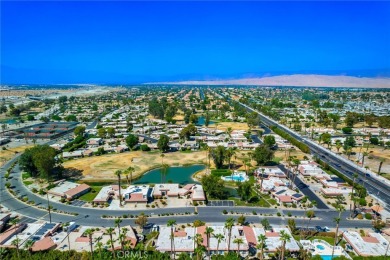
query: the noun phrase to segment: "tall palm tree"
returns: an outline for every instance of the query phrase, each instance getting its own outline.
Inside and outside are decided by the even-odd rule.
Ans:
[[[130,230],[128,228],[124,227],[123,229],[122,227],[122,231],[121,234],[123,235],[122,238],[122,245],[123,243],[122,247],[122,251],[123,250],[125,246],[125,241],[127,236],[127,232]]]
[[[17,253],[17,258],[20,259],[20,251],[19,253],[21,239],[17,237],[16,236],[16,240],[15,238],[11,243],[14,247],[15,246]]]
[[[283,230],[280,233],[280,239],[282,242],[281,259],[282,260],[284,260],[284,258],[286,247],[286,243],[291,241],[291,236]]]
[[[203,238],[201,234],[195,234],[194,239],[193,237],[194,241],[194,253],[195,251],[197,255],[197,259],[200,259],[201,257],[202,252],[203,254],[204,249],[203,242]],[[198,249],[202,247],[203,247],[203,249]]]
[[[166,177],[169,166],[168,164],[163,164],[161,167],[161,171],[160,169],[161,175],[161,183],[165,183],[166,181]]]
[[[350,214],[351,219],[352,218],[354,210],[355,210],[354,195],[355,181],[357,177],[358,179],[358,174],[354,173],[353,176],[352,190],[350,195],[351,197],[351,199],[353,203],[353,207],[351,207],[350,212],[351,210]]]
[[[122,171],[120,170],[118,170],[115,172],[115,176],[116,175],[118,179],[119,193],[119,203],[120,201],[119,205],[122,206],[122,202],[121,187],[121,179]]]
[[[219,246],[221,242],[225,239],[224,235],[221,233],[217,233],[219,234],[215,234],[214,237],[215,238],[217,239],[217,254],[219,254]]]
[[[174,241],[174,236],[173,229],[176,224],[176,220],[172,219],[167,221],[167,226],[171,228],[171,238],[170,236],[171,244],[171,253],[170,251],[171,257],[173,252],[173,260],[175,257],[175,252],[173,251]]]
[[[336,223],[336,229],[334,243],[332,250],[332,255],[331,259],[333,259],[334,251],[335,246],[338,244],[338,236],[339,224],[341,220],[341,215],[343,211],[344,213],[345,209],[343,206],[340,205],[336,207],[336,209],[339,213],[338,217],[334,218],[334,222]]]
[[[113,257],[114,259],[116,258],[114,246],[113,234],[115,234],[114,228],[111,227],[106,229],[106,233],[108,234],[110,238],[109,241],[111,241],[110,245],[112,250]]]
[[[95,238],[95,246],[96,246],[99,253],[99,258],[102,259],[102,251],[103,243],[101,242],[102,238],[102,236],[98,236],[100,237]]]
[[[114,220],[116,221],[114,223],[116,228],[117,227],[118,232],[118,236],[120,244],[122,245],[121,236],[120,238],[121,231],[120,224],[122,223],[122,219],[120,217]],[[122,247],[121,250],[123,250]]]
[[[24,248],[28,251],[30,256],[31,256],[31,251],[33,244],[34,246],[35,241],[34,241],[30,239],[31,240],[27,240],[24,244]]]
[[[264,234],[260,234],[257,238],[258,243],[256,247],[256,248],[260,250],[260,260],[263,260],[264,258],[264,249],[267,247],[266,242],[267,238]]]
[[[310,210],[306,212],[306,215],[309,219],[306,230],[309,230],[309,226],[312,218],[315,216],[315,212],[312,210]]]
[[[264,176],[265,168],[261,168],[261,175],[260,179],[261,181],[260,185],[260,189],[262,189],[263,179],[264,181]]]
[[[207,249],[209,258],[210,260],[210,236],[212,236],[214,231],[215,230],[211,227],[206,227],[205,232],[207,239]]]
[[[225,222],[225,228],[227,229],[228,233],[228,239],[227,250],[229,254],[230,248],[231,236],[233,225],[234,227],[234,219],[231,217],[229,217]]]
[[[381,173],[381,170],[382,166],[385,161],[385,158],[381,158],[379,159],[380,161],[378,169],[378,175],[382,174]]]
[[[364,165],[365,157],[368,156],[368,152],[363,152],[362,157],[362,167],[364,167]]]
[[[11,225],[11,227],[12,225],[14,229],[16,229],[17,225],[20,221],[21,220],[17,218],[13,218],[13,219],[9,221]]]
[[[93,243],[92,236],[94,232],[94,230],[92,229],[88,229],[85,231],[85,235],[87,235],[89,240],[90,247],[91,259],[93,259]]]
[[[135,170],[133,167],[129,166],[125,171],[125,173],[124,171],[126,177],[127,183],[127,185],[131,185],[132,181],[132,175]],[[129,174],[130,176],[130,182],[129,179]]]
[[[237,244],[238,248],[237,253],[238,258],[240,254],[240,245],[244,243],[243,239],[241,238],[235,238],[233,241],[233,243]]]

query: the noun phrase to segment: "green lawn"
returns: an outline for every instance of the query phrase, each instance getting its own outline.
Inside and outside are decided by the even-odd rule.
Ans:
[[[30,177],[30,174],[26,172],[25,172],[23,173],[22,174],[22,179],[26,179]]]
[[[102,188],[102,186],[91,186],[91,191],[85,194],[78,198],[81,200],[83,200],[89,202],[93,201],[93,200]]]

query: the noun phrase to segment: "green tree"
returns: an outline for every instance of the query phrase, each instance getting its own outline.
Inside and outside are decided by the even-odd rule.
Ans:
[[[240,196],[243,201],[248,202],[251,197],[252,190],[250,182],[246,181],[247,182],[240,182],[236,185],[238,185],[237,192],[239,196]]]
[[[269,161],[271,161],[272,160],[274,156],[274,152],[267,146],[263,144],[262,144],[254,150],[253,154],[253,158],[256,162],[259,165],[263,165]]]
[[[225,187],[224,182],[220,177],[213,175],[205,175],[201,178],[201,182],[205,192],[206,192],[208,198],[221,199],[227,199],[229,194]]]
[[[189,122],[192,124],[197,124],[198,122],[198,116],[194,114],[191,114],[190,119],[189,117]]]
[[[221,169],[226,158],[226,148],[222,146],[217,146],[216,148],[211,150],[211,156],[213,159],[215,165],[217,169]]]
[[[261,223],[263,227],[265,230],[269,230],[271,227],[268,219],[267,218],[263,218],[260,223]]]
[[[170,141],[168,136],[163,134],[161,134],[159,139],[157,143],[157,147],[161,150],[159,151],[165,152],[169,150],[169,141]]]
[[[284,259],[284,257],[286,249],[286,243],[291,241],[291,236],[287,233],[285,232],[287,231],[282,230],[280,233],[280,240],[282,241],[281,258],[282,259]]]
[[[190,137],[191,136],[197,135],[195,134],[197,133],[197,129],[194,124],[189,124],[189,125],[182,129],[182,131],[180,133],[180,137],[184,139],[184,138],[188,140]]]
[[[77,126],[74,130],[74,134],[77,136],[83,136],[85,132],[86,129],[85,126]]]
[[[167,226],[171,228],[171,236],[170,234],[171,246],[170,251],[171,257],[173,252],[173,259],[175,259],[175,253],[173,249],[174,243],[174,227],[176,224],[176,220],[172,219],[167,221]]]
[[[125,140],[127,145],[131,151],[138,143],[138,137],[132,134],[129,134],[126,138]]]
[[[271,148],[276,144],[275,137],[272,135],[266,135],[268,136],[264,136],[264,144],[268,146],[270,148]]]

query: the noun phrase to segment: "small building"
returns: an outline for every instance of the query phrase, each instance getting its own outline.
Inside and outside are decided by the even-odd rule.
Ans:
[[[63,198],[65,198],[69,200],[79,197],[84,194],[90,191],[90,186],[86,184],[79,184],[71,182],[66,181],[62,181],[57,184],[57,186],[48,191],[48,193],[55,196],[59,196]]]
[[[357,255],[364,256],[383,256],[386,254],[386,250],[388,250],[387,255],[390,254],[389,244],[390,242],[385,239],[381,234],[377,233],[369,233],[368,236],[361,236],[358,232],[352,231],[347,231],[343,233],[343,237],[348,244],[348,245]]]

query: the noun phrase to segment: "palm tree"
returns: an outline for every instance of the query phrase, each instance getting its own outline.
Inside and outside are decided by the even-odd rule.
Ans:
[[[267,247],[266,243],[267,237],[263,234],[262,234],[257,237],[257,239],[258,243],[256,247],[256,248],[260,250],[260,260],[263,260],[264,258],[264,249]]]
[[[308,230],[311,220],[315,215],[315,212],[311,210],[310,210],[306,212],[306,215],[309,219],[307,226],[306,230],[307,229]]]
[[[238,258],[240,254],[240,245],[244,243],[243,239],[241,238],[237,238],[235,239],[234,239],[233,243],[237,244],[238,248],[237,253]]]
[[[118,179],[119,193],[119,203],[120,201],[119,205],[122,206],[122,202],[121,187],[121,179],[122,171],[120,170],[118,170],[115,172],[115,176],[116,175]]]
[[[282,243],[281,260],[284,260],[284,256],[286,248],[284,247],[286,247],[286,243],[291,241],[291,236],[283,230],[280,233],[280,239],[282,242]]]
[[[168,164],[163,164],[160,170],[161,174],[161,183],[165,183],[166,181],[166,177],[169,166]]]
[[[115,240],[111,239],[110,239],[106,242],[107,244],[107,246],[111,247],[112,255],[113,255],[113,259],[117,258],[116,257],[114,245],[115,244]]]
[[[358,178],[358,174],[354,173],[353,176],[352,190],[351,193],[351,200],[354,202],[354,194],[355,182],[356,178]],[[351,207],[350,217],[352,218],[353,213],[355,209],[355,203],[354,203],[353,204],[353,208]]]
[[[88,229],[85,231],[85,235],[87,235],[89,239],[90,248],[91,258],[92,260],[93,258],[93,243],[92,236],[94,232],[94,230],[92,229]]]
[[[368,156],[368,152],[363,152],[362,157],[362,167],[364,167],[364,165],[365,157]]]
[[[20,221],[20,219],[16,218],[13,218],[13,219],[9,221],[12,227],[13,226],[15,230],[17,225]]]
[[[120,234],[123,234],[122,241],[123,244],[122,249],[123,249],[125,244],[125,240],[127,236],[127,231],[128,233],[129,229],[125,227],[123,228],[122,229],[122,233]]]
[[[200,259],[202,252],[203,254],[205,247],[204,249],[203,242],[203,238],[201,234],[195,234],[194,238],[194,253],[195,251],[197,255],[197,259]]]
[[[172,219],[170,220],[168,220],[167,225],[169,227],[171,227],[171,238],[170,236],[171,244],[171,253],[170,251],[171,257],[173,252],[173,260],[175,257],[175,252],[173,251],[174,241],[174,236],[173,229],[176,224],[176,220]]]
[[[219,246],[221,242],[225,239],[224,235],[221,233],[217,233],[219,234],[215,234],[214,237],[215,238],[217,239],[217,254],[219,254]]]
[[[234,219],[230,217],[225,221],[225,227],[228,231],[228,241],[227,250],[229,254],[230,248],[231,236],[232,228],[234,225]]]
[[[99,258],[102,259],[102,253],[101,255],[102,251],[103,243],[101,242],[102,238],[102,236],[98,236],[100,237],[95,238],[95,244],[99,252]]]
[[[261,181],[260,185],[260,189],[262,189],[262,187],[264,176],[265,168],[261,168],[261,178],[260,176]]]
[[[118,236],[121,246],[122,244],[121,238],[120,236],[121,232],[120,225],[122,223],[122,219],[120,217],[114,220],[116,221],[114,223],[116,228],[117,227],[118,232]],[[123,250],[123,248],[120,249]]]
[[[16,236],[16,240],[15,238],[11,243],[14,247],[15,246],[17,253],[17,258],[20,259],[20,251],[19,253],[21,239],[17,237]]]
[[[207,249],[209,258],[210,260],[210,236],[212,236],[214,231],[214,229],[210,227],[206,227],[205,232],[207,239]]]
[[[131,167],[128,167],[125,171],[127,183],[129,185],[131,185],[132,181],[132,175],[135,170],[134,168],[130,166]],[[129,174],[130,176],[130,183],[129,180]]]
[[[332,255],[331,259],[333,259],[334,251],[335,246],[338,244],[338,236],[339,224],[341,220],[341,215],[343,211],[344,213],[345,209],[343,206],[339,205],[336,209],[339,213],[338,217],[334,218],[334,222],[336,223],[336,229],[334,243],[332,250]]]
[[[381,158],[379,159],[380,161],[378,169],[378,175],[382,174],[381,173],[381,170],[382,166],[385,161],[385,158]]]
[[[24,248],[27,250],[28,250],[30,257],[31,255],[31,251],[33,244],[34,246],[35,241],[31,240],[27,240],[24,244]]]
[[[115,253],[114,245],[113,234],[115,234],[114,228],[110,227],[111,228],[106,229],[106,233],[108,234],[110,238],[109,241],[111,241],[110,245],[111,245],[112,252],[114,260],[116,258]]]

